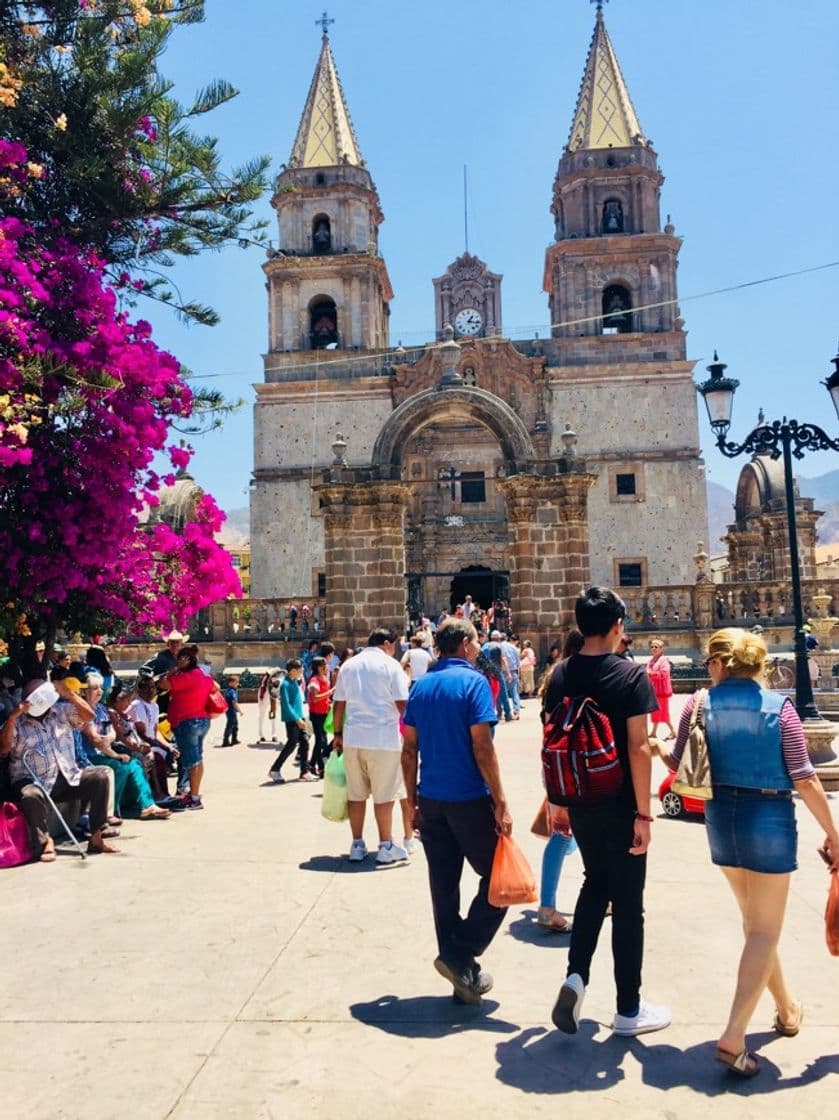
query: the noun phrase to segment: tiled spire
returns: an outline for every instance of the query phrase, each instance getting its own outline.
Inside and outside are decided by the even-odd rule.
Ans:
[[[568,151],[628,147],[646,143],[615,53],[605,26],[602,9],[598,7],[595,26],[567,147]]]
[[[364,165],[345,100],[340,80],[331,50],[328,34],[323,34],[322,47],[288,165],[290,169],[336,166],[346,164],[360,167]]]

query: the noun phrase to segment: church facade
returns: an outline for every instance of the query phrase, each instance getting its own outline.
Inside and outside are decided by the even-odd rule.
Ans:
[[[661,219],[659,159],[641,128],[599,8],[567,145],[560,158],[552,194],[553,238],[545,253],[544,284],[551,316],[550,338],[506,339],[502,321],[502,276],[466,252],[434,279],[435,339],[408,351],[389,346],[388,317],[393,292],[377,238],[383,215],[375,184],[364,162],[326,33],[288,164],[275,181],[280,244],[265,263],[269,303],[269,348],[264,357],[264,382],[256,386],[254,471],[251,502],[252,596],[260,598],[322,598],[329,633],[359,638],[378,622],[403,626],[406,612],[435,614],[471,593],[475,600],[510,599],[518,632],[543,642],[570,619],[574,598],[588,581],[632,589],[694,582],[696,539],[707,538],[706,494],[698,440],[696,397],[677,300],[676,269],[681,241]]]

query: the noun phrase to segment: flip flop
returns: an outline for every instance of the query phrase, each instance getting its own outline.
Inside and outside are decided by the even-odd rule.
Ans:
[[[729,1072],[741,1078],[752,1078],[760,1072],[759,1060],[755,1054],[746,1049],[736,1055],[717,1047],[715,1056],[715,1060],[726,1066]]]
[[[790,1025],[783,1023],[780,1017],[780,1013],[776,1013],[773,1025],[775,1031],[785,1037],[795,1037],[799,1033],[804,1013],[804,1009],[803,1004],[797,1004],[798,1012],[797,1018],[794,1024]]]

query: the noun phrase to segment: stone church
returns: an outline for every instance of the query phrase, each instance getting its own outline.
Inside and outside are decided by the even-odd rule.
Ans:
[[[269,302],[269,346],[255,402],[255,456],[251,498],[252,596],[321,600],[328,630],[335,637],[361,637],[378,621],[403,626],[406,612],[435,614],[469,594],[486,606],[494,597],[511,600],[516,630],[544,645],[570,617],[576,594],[589,581],[627,588],[693,583],[697,538],[707,539],[706,493],[698,440],[696,396],[677,299],[676,270],[681,241],[659,212],[662,177],[656,152],[642,131],[599,7],[567,144],[559,159],[550,205],[554,232],[546,250],[543,283],[551,318],[550,338],[506,339],[502,319],[502,275],[465,252],[433,279],[436,338],[410,351],[390,346],[388,322],[392,288],[378,242],[383,210],[353,125],[326,33],[289,159],[278,176],[272,202],[279,220],[279,246],[264,264]]]

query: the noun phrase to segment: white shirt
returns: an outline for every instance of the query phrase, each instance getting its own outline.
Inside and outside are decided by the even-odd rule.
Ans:
[[[137,696],[126,709],[125,716],[135,724],[144,723],[146,737],[155,738],[155,730],[159,722],[159,706],[155,701],[147,701]],[[166,752],[164,747],[160,744],[156,744],[153,749],[158,754],[165,757]]]
[[[401,750],[399,723],[400,714],[394,702],[408,700],[409,682],[398,661],[386,653],[381,646],[368,647],[348,660],[342,667],[338,675],[333,700],[347,703],[342,729],[344,747],[370,749]]]
[[[422,648],[412,647],[406,653],[403,660],[409,667],[409,675],[411,682],[415,682],[425,675],[433,660],[432,656],[426,649]]]

